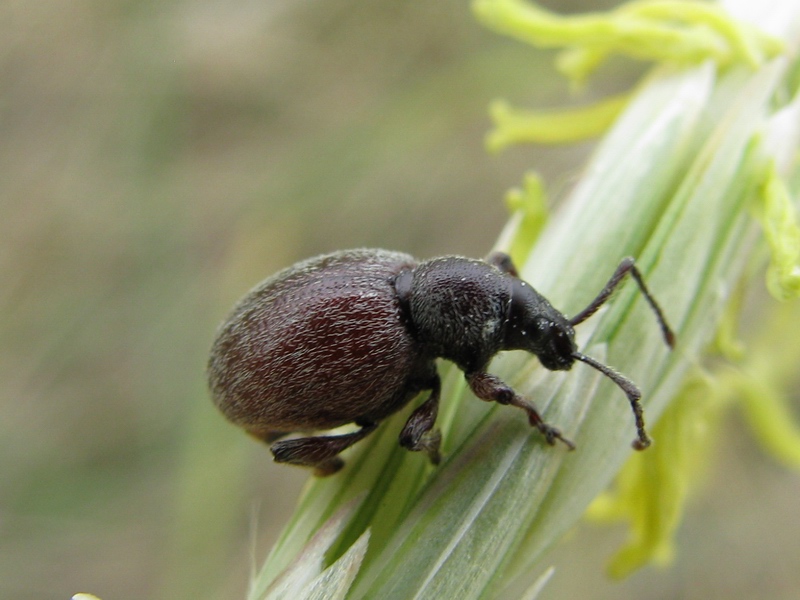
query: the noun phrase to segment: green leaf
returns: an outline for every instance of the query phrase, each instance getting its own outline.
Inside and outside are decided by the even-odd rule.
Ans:
[[[324,568],[325,556],[341,533],[358,506],[358,502],[351,501],[334,514],[305,545],[293,563],[286,568],[265,591],[261,587],[257,581],[248,595],[253,600],[337,600],[345,597],[357,573],[366,552],[369,539],[369,530],[365,531],[343,556],[342,556],[328,568]]]

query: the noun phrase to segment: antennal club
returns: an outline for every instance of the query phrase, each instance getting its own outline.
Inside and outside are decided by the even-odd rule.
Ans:
[[[632,444],[633,448],[637,450],[643,450],[650,446],[651,440],[646,432],[642,407],[640,401],[641,397],[641,393],[637,386],[630,380],[606,365],[599,362],[594,359],[576,351],[572,353],[572,357],[591,366],[613,381],[617,385],[618,385],[627,396],[634,414],[638,437]]]

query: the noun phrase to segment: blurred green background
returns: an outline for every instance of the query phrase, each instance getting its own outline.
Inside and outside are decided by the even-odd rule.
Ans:
[[[271,463],[269,452],[227,424],[208,401],[204,378],[205,357],[217,324],[237,298],[262,278],[301,258],[339,248],[379,245],[424,257],[446,253],[480,256],[488,251],[506,219],[502,196],[531,167],[542,172],[555,195],[567,189],[591,148],[519,148],[496,158],[484,153],[488,102],[499,95],[521,105],[554,106],[570,101],[566,84],[550,67],[551,55],[496,36],[475,24],[465,0],[153,1],[7,0],[0,5],[0,537],[0,597],[23,600],[63,598],[87,590],[104,598],[242,598],[252,566],[261,562],[300,493],[307,472]],[[586,528],[557,552],[564,558],[544,598],[797,597],[800,548],[797,504],[800,482],[759,454],[745,435],[732,428],[721,465],[682,529],[679,560],[670,572],[647,570],[619,585],[605,581],[601,566],[624,533]],[[622,90],[642,69],[629,63],[614,63],[594,80],[593,93]],[[552,2],[548,6],[563,11],[606,8],[611,2]]]

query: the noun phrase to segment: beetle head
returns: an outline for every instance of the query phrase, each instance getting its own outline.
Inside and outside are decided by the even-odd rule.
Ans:
[[[574,363],[576,348],[574,340],[575,332],[568,319],[551,305],[548,301],[525,282],[515,278],[513,283],[510,310],[506,328],[505,348],[526,350],[536,355],[544,367],[550,370],[569,370]]]

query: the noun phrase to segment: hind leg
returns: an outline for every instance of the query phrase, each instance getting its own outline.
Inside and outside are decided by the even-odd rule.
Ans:
[[[314,468],[314,474],[321,477],[334,474],[344,466],[344,461],[337,455],[369,434],[377,427],[377,423],[356,422],[362,428],[352,433],[342,435],[309,437],[279,441],[270,446],[276,462],[285,463]]]

